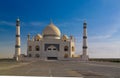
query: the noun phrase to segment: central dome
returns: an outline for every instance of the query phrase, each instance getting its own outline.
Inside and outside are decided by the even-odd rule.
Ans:
[[[52,38],[59,39],[61,35],[61,33],[58,27],[57,27],[52,23],[51,23],[44,29],[42,34],[44,38]]]

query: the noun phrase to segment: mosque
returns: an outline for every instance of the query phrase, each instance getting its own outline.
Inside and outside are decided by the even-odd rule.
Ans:
[[[20,44],[21,46],[20,37],[20,19],[17,19],[16,24],[16,39],[15,52],[15,56],[14,56],[16,60],[16,61],[20,61],[22,59],[23,61],[23,57],[25,59],[25,58],[30,59],[32,58],[48,60],[63,60],[71,58],[74,58],[75,56],[75,41],[73,36],[69,36],[69,37],[66,35],[61,35],[61,32],[59,28],[52,23],[54,22],[52,22],[48,25],[47,25],[41,34],[37,34],[31,38],[30,34],[28,34],[27,39],[27,53],[26,57],[25,57],[22,56],[21,51]],[[84,29],[83,32],[83,53],[80,58],[82,59],[80,60],[86,60],[84,61],[88,60],[87,49],[87,32],[86,28],[87,23],[85,22],[82,24],[84,25],[83,28]]]
[[[48,26],[45,26],[47,27],[43,30],[42,35],[38,34],[34,37],[32,38],[34,39],[30,39],[30,35],[28,35],[28,42],[27,47],[28,45],[27,54],[30,57],[34,57],[44,59],[56,59],[60,60],[61,59],[70,57],[74,57],[75,49],[74,37],[72,36],[68,37],[67,35],[62,35],[61,37],[61,33],[58,27],[56,26],[51,22]]]

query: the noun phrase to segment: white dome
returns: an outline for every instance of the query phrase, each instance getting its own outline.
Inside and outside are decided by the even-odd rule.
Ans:
[[[18,17],[16,21],[20,21],[20,19]]]
[[[68,36],[67,35],[63,35],[62,38],[62,40],[68,40]]]
[[[58,27],[57,27],[52,23],[51,23],[44,29],[42,34],[44,38],[60,38],[61,34],[61,33]]]
[[[35,41],[38,41],[43,37],[39,34],[38,34],[34,37]]]

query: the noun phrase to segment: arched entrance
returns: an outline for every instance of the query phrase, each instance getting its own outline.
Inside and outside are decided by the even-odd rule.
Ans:
[[[56,55],[57,49],[55,46],[52,45],[47,48],[47,52],[50,53],[50,56],[47,57],[48,60],[56,60],[59,59],[55,56],[54,56],[55,53]],[[52,55],[52,54],[53,54],[53,55]]]

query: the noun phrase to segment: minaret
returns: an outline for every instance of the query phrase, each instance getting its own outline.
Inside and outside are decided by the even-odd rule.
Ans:
[[[29,44],[30,38],[30,34],[28,34],[27,37],[27,47]],[[29,53],[28,54],[29,48],[27,48],[27,56]]]
[[[29,42],[30,38],[30,34],[27,35],[27,39]]]
[[[87,48],[88,48],[87,43],[87,25],[86,21],[84,21],[83,26],[83,48],[82,46],[83,50],[83,53],[81,57],[81,60],[84,61],[88,61]]]
[[[19,17],[16,21],[16,39],[15,52],[15,60],[18,61],[19,61],[20,56],[21,52],[21,48],[20,47],[21,44],[20,39],[20,21]]]

